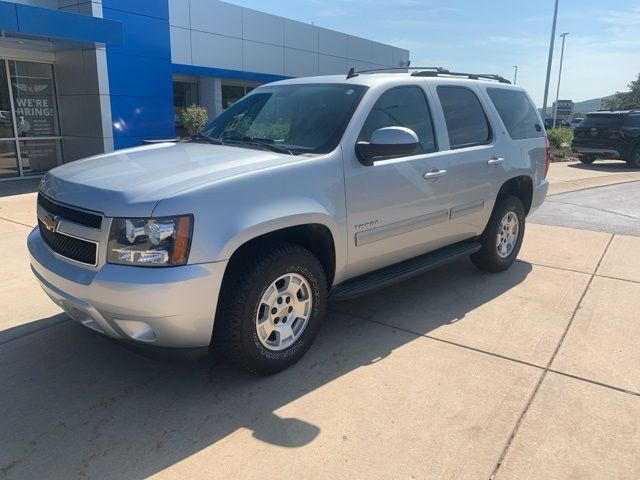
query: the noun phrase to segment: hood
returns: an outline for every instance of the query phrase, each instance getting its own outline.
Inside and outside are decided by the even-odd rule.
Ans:
[[[249,172],[294,161],[298,157],[272,152],[245,148],[196,143],[162,143],[117,151],[73,162],[56,168],[47,173],[42,180],[41,189],[47,196],[63,203],[101,212],[107,216],[149,216],[158,202],[189,188]]]

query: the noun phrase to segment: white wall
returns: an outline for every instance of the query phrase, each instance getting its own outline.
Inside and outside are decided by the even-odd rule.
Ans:
[[[245,8],[216,0],[169,0],[172,63],[289,76],[304,76],[346,73],[351,66],[359,70],[372,68],[403,67],[409,58],[409,52],[403,49]]]

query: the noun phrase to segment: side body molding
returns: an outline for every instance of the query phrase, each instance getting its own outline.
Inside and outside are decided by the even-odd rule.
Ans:
[[[441,210],[424,215],[377,227],[356,233],[356,246],[361,246],[392,237],[447,221],[450,213],[446,210]]]

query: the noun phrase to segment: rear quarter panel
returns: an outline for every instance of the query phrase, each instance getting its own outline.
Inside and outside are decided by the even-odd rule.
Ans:
[[[531,105],[535,105],[527,92],[519,87],[501,84],[496,85],[483,85],[481,89],[488,109],[489,109],[497,136],[499,137],[504,149],[506,161],[502,170],[496,180],[496,195],[503,184],[512,178],[520,176],[527,176],[531,178],[534,190],[546,182],[545,178],[546,158],[546,145],[545,136],[517,140],[511,138],[495,106],[487,93],[487,88],[497,88],[512,89],[524,92]],[[539,126],[544,129],[543,122],[539,112],[535,109]]]

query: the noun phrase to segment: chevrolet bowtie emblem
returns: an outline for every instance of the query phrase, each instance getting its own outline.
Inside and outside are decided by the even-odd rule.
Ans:
[[[43,221],[43,223],[47,230],[51,231],[52,232],[56,232],[60,223],[60,220],[58,216],[47,214]]]

